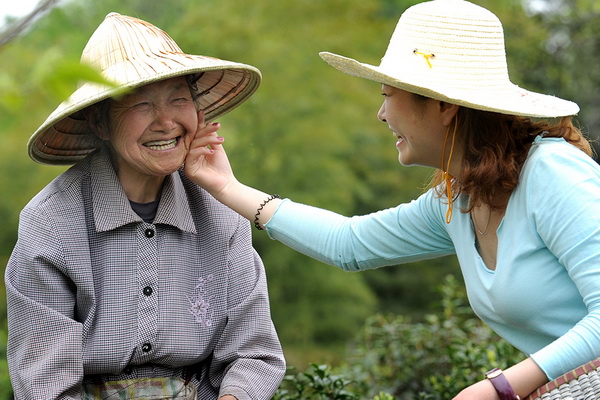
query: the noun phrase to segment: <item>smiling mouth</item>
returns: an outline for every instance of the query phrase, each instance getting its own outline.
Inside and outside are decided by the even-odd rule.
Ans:
[[[176,147],[180,137],[179,137],[169,140],[162,140],[152,141],[142,144],[146,147],[152,150],[166,150],[171,149]]]

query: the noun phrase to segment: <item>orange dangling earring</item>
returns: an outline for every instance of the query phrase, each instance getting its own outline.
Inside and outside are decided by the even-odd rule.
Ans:
[[[458,115],[454,119],[454,126],[450,151],[446,165],[444,169],[444,158],[449,135],[450,127],[448,127],[445,138],[442,153],[442,176],[446,186],[446,192],[448,204],[448,209],[446,213],[446,223],[448,224],[452,221],[453,205],[452,181],[454,178],[449,172],[450,165],[452,158],[458,124]]]

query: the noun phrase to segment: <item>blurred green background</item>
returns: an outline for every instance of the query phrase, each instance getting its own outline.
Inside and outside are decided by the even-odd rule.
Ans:
[[[0,270],[4,269],[16,240],[19,212],[31,197],[66,168],[40,165],[28,159],[25,142],[56,106],[76,87],[78,76],[76,65],[86,40],[110,11],[143,18],[168,32],[186,52],[207,55],[254,65],[262,71],[264,81],[255,95],[237,110],[219,119],[229,155],[239,180],[267,191],[346,214],[363,214],[411,200],[422,192],[432,171],[424,168],[400,168],[393,138],[386,125],[375,119],[381,101],[380,84],[347,76],[328,66],[317,54],[321,51],[329,51],[378,65],[401,12],[419,1],[401,0],[181,0],[159,1],[133,0],[80,0],[59,2],[57,6],[34,21],[27,30],[0,47],[0,136],[3,140],[0,149],[0,219],[4,227],[0,232]],[[377,312],[408,316],[416,320],[439,305],[440,297],[435,289],[447,274],[459,274],[454,257],[359,273],[345,273],[302,256],[256,232],[254,242],[267,268],[273,316],[289,363],[301,369],[313,362],[340,363],[347,359],[349,345],[368,318]],[[588,135],[595,139],[600,131],[600,23],[600,3],[594,0],[475,0],[498,15],[505,27],[509,68],[513,82],[526,88],[573,100],[583,108],[576,119]],[[3,284],[0,300],[0,399],[10,394],[6,356],[6,304]],[[4,31],[17,21],[8,20]]]

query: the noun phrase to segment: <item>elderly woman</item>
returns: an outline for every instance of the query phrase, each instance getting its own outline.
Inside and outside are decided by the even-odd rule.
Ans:
[[[97,67],[112,85],[84,84],[33,134],[29,144],[30,155],[35,161],[52,164],[77,163],[49,184],[22,210],[18,240],[6,271],[9,328],[8,357],[11,379],[17,399],[167,398],[172,399],[271,399],[286,369],[279,341],[271,319],[263,264],[252,247],[249,223],[190,181],[182,168],[194,135],[212,134],[219,126],[204,122],[237,106],[257,89],[261,74],[252,66],[183,53],[166,33],[143,21],[113,13],[95,31],[83,52],[82,62]]]
[[[590,145],[569,118],[580,109],[573,102],[519,88],[510,82],[506,64],[502,24],[492,12],[464,0],[438,0],[420,3],[403,12],[379,67],[330,53],[321,53],[322,59],[343,72],[380,83],[384,100],[377,117],[391,129],[401,165],[420,165],[439,169],[432,188],[414,201],[367,215],[350,218],[269,195],[239,183],[232,173],[219,137],[213,132],[194,139],[186,167],[191,178],[273,237],[297,250],[345,270],[364,270],[452,254],[458,257],[471,304],[478,315],[500,335],[529,356],[503,373],[492,365],[487,377],[455,395],[460,400],[512,400],[528,395],[543,384],[600,356],[600,167],[590,156]]]

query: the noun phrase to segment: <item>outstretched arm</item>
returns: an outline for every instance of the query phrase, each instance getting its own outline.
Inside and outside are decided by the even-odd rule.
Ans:
[[[513,389],[513,391],[523,399],[541,386],[548,382],[548,378],[536,364],[532,359],[528,358],[504,371],[504,375]],[[499,397],[490,380],[484,379],[462,390],[453,400],[498,400]]]
[[[191,144],[185,163],[185,173],[190,179],[210,193],[218,200],[249,220],[253,222],[256,216],[257,210],[264,201],[269,198],[268,194],[240,183],[235,177],[223,146],[224,138],[217,134],[220,124],[216,123],[203,126],[203,122],[201,121],[195,136]],[[281,200],[275,199],[266,204],[260,212],[258,222],[262,227],[269,221]]]

